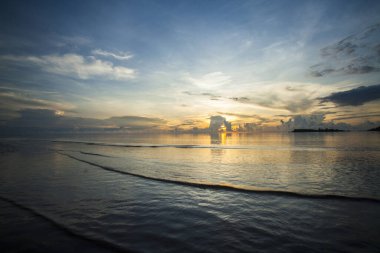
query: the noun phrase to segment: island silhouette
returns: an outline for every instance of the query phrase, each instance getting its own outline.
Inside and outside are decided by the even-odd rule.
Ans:
[[[319,128],[317,129],[295,129],[291,132],[346,132],[346,130],[334,129],[327,128],[321,129],[323,128]]]

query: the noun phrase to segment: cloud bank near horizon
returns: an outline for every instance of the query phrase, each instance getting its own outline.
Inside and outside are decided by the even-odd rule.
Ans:
[[[2,127],[21,128],[33,128],[54,130],[61,129],[75,130],[76,129],[105,129],[118,128],[130,131],[150,131],[162,129],[166,126],[167,121],[163,119],[138,116],[124,116],[112,117],[104,119],[85,118],[79,117],[65,116],[64,112],[45,109],[26,109],[18,112],[19,116],[12,119],[6,122]]]

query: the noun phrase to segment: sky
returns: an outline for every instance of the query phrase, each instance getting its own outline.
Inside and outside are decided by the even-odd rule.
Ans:
[[[234,124],[252,123],[257,129],[288,129],[298,127],[328,127],[350,129],[364,129],[380,125],[380,1],[322,1],[293,0],[265,1],[210,1],[206,0],[182,1],[128,1],[0,1],[0,127],[72,128],[97,128],[120,127],[131,130],[145,131],[202,128],[208,127],[210,116],[221,115]]]

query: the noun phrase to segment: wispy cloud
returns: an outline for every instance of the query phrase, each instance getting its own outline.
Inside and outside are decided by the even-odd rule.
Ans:
[[[44,71],[51,73],[82,79],[104,78],[114,80],[128,80],[134,78],[137,72],[133,69],[121,66],[116,66],[112,63],[107,61],[103,61],[94,57],[86,57],[76,54],[65,54],[63,55],[28,56],[2,56],[1,59],[7,61],[15,61],[22,64],[33,64],[40,67]]]
[[[127,52],[116,52],[118,53],[103,50],[99,49],[96,49],[92,51],[92,54],[106,57],[110,57],[114,58],[118,60],[128,60],[132,58],[134,56],[131,53]]]
[[[249,104],[276,110],[286,110],[293,113],[297,113],[304,112],[312,108],[316,101],[315,100],[316,96],[315,92],[316,86],[311,84],[308,88],[293,88],[295,87],[289,89],[289,85],[284,86],[282,85],[268,85],[266,89],[258,90],[254,92],[244,94],[244,96],[230,97],[229,99],[233,101],[245,104]]]
[[[200,88],[205,89],[214,89],[230,83],[231,81],[231,76],[228,75],[222,72],[211,72],[206,74],[199,77],[194,77],[187,73],[184,77],[185,81],[189,82],[194,85]]]
[[[380,55],[380,46],[379,42],[380,36],[380,23],[368,27],[362,31],[351,35],[343,39],[336,43],[321,49],[321,55],[324,61],[310,67],[310,74],[315,77],[322,77],[333,73],[348,74],[364,74],[374,72],[380,72],[380,65],[378,59]]]
[[[370,118],[376,118],[380,117],[380,112],[373,112],[375,113],[358,114],[349,114],[337,115],[337,116],[332,118],[332,120],[344,120],[353,119]]]

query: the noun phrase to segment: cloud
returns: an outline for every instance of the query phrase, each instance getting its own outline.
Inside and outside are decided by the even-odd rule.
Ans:
[[[380,46],[379,42],[380,38],[380,23],[368,27],[362,31],[351,35],[343,39],[336,43],[321,49],[320,55],[325,61],[310,67],[310,74],[315,77],[320,77],[335,73],[350,75],[357,74],[364,74],[374,72],[380,72],[380,63],[379,59],[380,53]]]
[[[315,99],[310,97],[312,96],[314,91],[308,86],[293,86],[275,87],[275,85],[271,85],[269,88],[261,91],[254,91],[244,96],[227,97],[219,95],[209,92],[198,92],[184,91],[181,93],[191,96],[205,96],[212,100],[231,100],[239,103],[259,106],[271,109],[275,109],[286,110],[293,112],[302,112],[311,108],[315,104]]]
[[[327,122],[326,120],[325,122],[325,114],[309,114],[305,115],[295,115],[290,118],[287,122],[281,121],[282,125],[281,128],[286,131],[290,131],[296,129],[308,129],[329,128],[335,129],[348,130],[353,129],[353,126],[350,125],[345,123],[335,123],[331,121]]]
[[[219,112],[217,113],[226,116],[232,116],[237,118],[236,120],[232,120],[233,123],[242,123],[242,122],[251,124],[255,124],[257,127],[262,126],[266,123],[275,123],[279,120],[276,119],[276,117],[264,117],[259,115],[253,114],[247,114],[235,113],[223,112]],[[244,122],[249,119],[251,120],[248,122]],[[254,121],[256,122],[251,122]]]
[[[305,89],[301,86],[302,87],[296,86],[291,86],[289,85],[285,87],[285,90],[291,92],[295,92],[304,91]]]
[[[218,95],[208,92],[203,92],[199,93],[187,91],[183,91],[182,93],[187,95],[194,96],[204,96],[209,97],[210,100],[219,100],[223,97],[219,95]]]
[[[242,103],[249,104],[257,105],[263,107],[274,109],[287,110],[291,112],[302,112],[311,108],[314,103],[314,99],[309,98],[308,96],[296,97],[288,98],[275,93],[266,94],[261,96],[247,97],[234,97],[230,98],[231,100]]]
[[[354,114],[342,115],[338,115],[338,116],[333,118],[333,120],[343,120],[352,119],[369,118],[375,118],[380,117],[380,113],[369,113],[367,114]]]
[[[191,119],[187,119],[185,120],[184,120],[179,124],[172,126],[173,129],[191,129],[198,126],[203,124],[204,122],[203,120]]]
[[[92,54],[106,57],[110,57],[114,58],[118,60],[128,60],[132,58],[133,56],[133,55],[127,52],[119,52],[115,53],[99,49],[96,49],[92,51]]]
[[[375,113],[367,115],[355,115],[344,117],[335,117],[330,121],[326,121],[325,113],[312,113],[314,114],[300,115],[294,115],[287,121],[281,121],[282,124],[281,129],[287,131],[297,129],[312,129],[325,128],[347,130],[366,130],[380,125],[380,121],[373,121],[375,122],[368,121],[362,122],[359,124],[354,125],[343,122],[334,122],[337,121],[349,119],[364,118],[376,117],[380,115]]]
[[[106,120],[106,121],[111,122],[116,125],[120,127],[143,126],[149,126],[162,125],[167,123],[167,121],[163,119],[157,118],[153,118],[137,116],[122,116],[120,117],[112,117]]]
[[[320,69],[316,69],[314,66],[314,70],[312,66],[312,69],[310,72],[310,74],[314,77],[321,77],[331,73],[335,72],[336,70],[332,68]]]
[[[53,108],[57,110],[72,110],[72,105],[71,105],[57,101],[57,98],[54,93],[42,91],[36,92],[36,91],[7,87],[0,87],[0,120],[6,120],[16,116],[18,111],[25,109],[49,109]],[[38,98],[35,93],[41,94],[50,96],[54,95],[54,101],[53,98],[47,99]]]
[[[324,126],[325,115],[323,114],[312,114],[310,115],[296,115],[291,118],[287,123],[290,128],[299,128],[308,129],[319,128]]]
[[[347,74],[363,74],[373,72],[379,72],[380,70],[380,68],[379,67],[375,67],[368,65],[352,63],[352,64],[347,65],[342,71]]]
[[[370,86],[362,86],[347,91],[332,93],[331,95],[324,97],[320,99],[322,103],[329,102],[331,102],[341,106],[357,106],[362,105],[368,102],[380,99],[380,84],[376,85]]]
[[[59,111],[48,109],[25,109],[18,112],[18,117],[12,119],[6,122],[5,126],[17,128],[30,128],[53,129],[61,129],[90,128],[107,127],[107,123],[97,119],[74,117],[64,116],[61,111]]]
[[[218,112],[218,114],[221,114],[227,116],[232,116],[240,118],[261,118],[260,116],[256,115],[250,115],[246,114],[234,113],[222,112]]]
[[[153,118],[138,116],[128,116],[114,117],[103,119],[86,118],[65,116],[63,112],[55,110],[45,109],[25,109],[18,112],[18,117],[8,120],[5,125],[6,127],[26,128],[57,129],[75,129],[88,128],[92,129],[113,128],[122,128],[126,130],[139,131],[139,130],[143,131],[159,129],[160,127],[164,128],[166,125],[166,120],[158,118]]]
[[[34,98],[26,97],[23,96],[19,94],[12,92],[0,92],[0,107],[6,108],[21,107],[44,107],[50,105],[49,101]]]
[[[285,82],[264,82],[255,84],[256,89],[250,89],[243,92],[236,92],[234,96],[227,98],[235,102],[250,105],[254,105],[273,110],[285,110],[295,114],[311,112],[314,106],[318,104],[318,98],[327,95],[331,93],[332,88],[328,86],[323,86],[319,84],[315,83]]]
[[[234,101],[245,103],[243,102],[250,102],[250,99],[247,97],[231,97],[230,99]]]
[[[231,81],[231,76],[227,75],[222,72],[211,72],[199,77],[193,77],[188,74],[184,77],[185,81],[190,82],[190,83],[203,89],[212,89],[217,88],[230,83]]]
[[[135,70],[121,66],[115,66],[110,62],[100,60],[93,57],[86,57],[76,54],[66,54],[62,55],[29,56],[6,56],[0,57],[4,60],[13,61],[24,63],[31,63],[38,66],[43,70],[47,72],[87,80],[85,79],[104,78],[115,80],[128,80],[134,78],[136,74]]]

